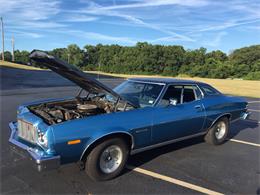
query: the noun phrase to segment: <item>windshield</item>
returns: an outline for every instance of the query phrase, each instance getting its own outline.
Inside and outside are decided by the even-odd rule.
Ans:
[[[134,103],[134,104],[139,106],[141,107],[152,106],[155,102],[159,95],[162,90],[163,86],[162,84],[145,83],[136,81],[125,81],[114,89],[115,92],[119,94],[127,100]]]

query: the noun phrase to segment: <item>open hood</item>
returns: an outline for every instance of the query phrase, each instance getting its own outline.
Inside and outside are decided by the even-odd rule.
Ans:
[[[91,93],[108,93],[112,95],[117,98],[119,98],[124,101],[135,107],[137,107],[137,106],[130,102],[126,100],[114,91],[100,82],[95,79],[91,78],[88,76],[82,71],[75,66],[68,63],[48,54],[45,52],[38,50],[33,50],[29,56],[30,58],[31,59],[40,65],[48,68],[69,80],[73,82],[82,88]]]

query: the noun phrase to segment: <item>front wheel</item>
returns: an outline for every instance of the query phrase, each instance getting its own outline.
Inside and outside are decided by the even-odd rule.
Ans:
[[[227,117],[222,117],[211,127],[207,133],[204,138],[207,143],[215,145],[219,145],[225,142],[226,139],[228,134],[229,128],[229,121]]]
[[[89,154],[87,158],[86,163],[85,165],[87,174],[94,180],[99,181],[105,180],[109,180],[119,175],[124,168],[128,157],[129,149],[128,145],[127,145],[123,139],[117,138],[113,138],[106,140],[95,147]]]

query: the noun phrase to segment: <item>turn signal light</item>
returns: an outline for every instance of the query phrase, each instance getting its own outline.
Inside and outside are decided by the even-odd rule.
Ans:
[[[68,141],[67,144],[70,145],[77,144],[81,142],[81,140],[70,140],[72,141]]]

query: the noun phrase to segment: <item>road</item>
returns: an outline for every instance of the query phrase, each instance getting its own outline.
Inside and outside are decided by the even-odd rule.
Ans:
[[[0,68],[1,76],[1,115],[0,119],[1,129],[1,194],[116,194],[129,194],[133,193],[146,194],[199,194],[204,193],[219,194],[260,194],[260,172],[259,168],[260,162],[260,134],[259,122],[260,120],[260,99],[252,99],[248,98],[249,103],[249,108],[252,113],[249,119],[245,121],[237,121],[231,125],[230,140],[224,144],[216,147],[204,143],[202,137],[184,141],[138,154],[131,157],[128,162],[128,168],[138,167],[134,170],[128,169],[119,177],[113,180],[105,182],[92,182],[84,172],[80,171],[76,164],[65,165],[58,170],[40,173],[31,168],[29,161],[22,156],[13,155],[10,151],[8,145],[8,140],[10,133],[8,126],[8,122],[16,120],[16,109],[19,104],[35,100],[56,97],[70,96],[76,93],[78,88],[66,80],[48,71],[29,71],[4,68]],[[123,81],[120,78],[101,77],[101,81],[110,86],[115,86]]]

